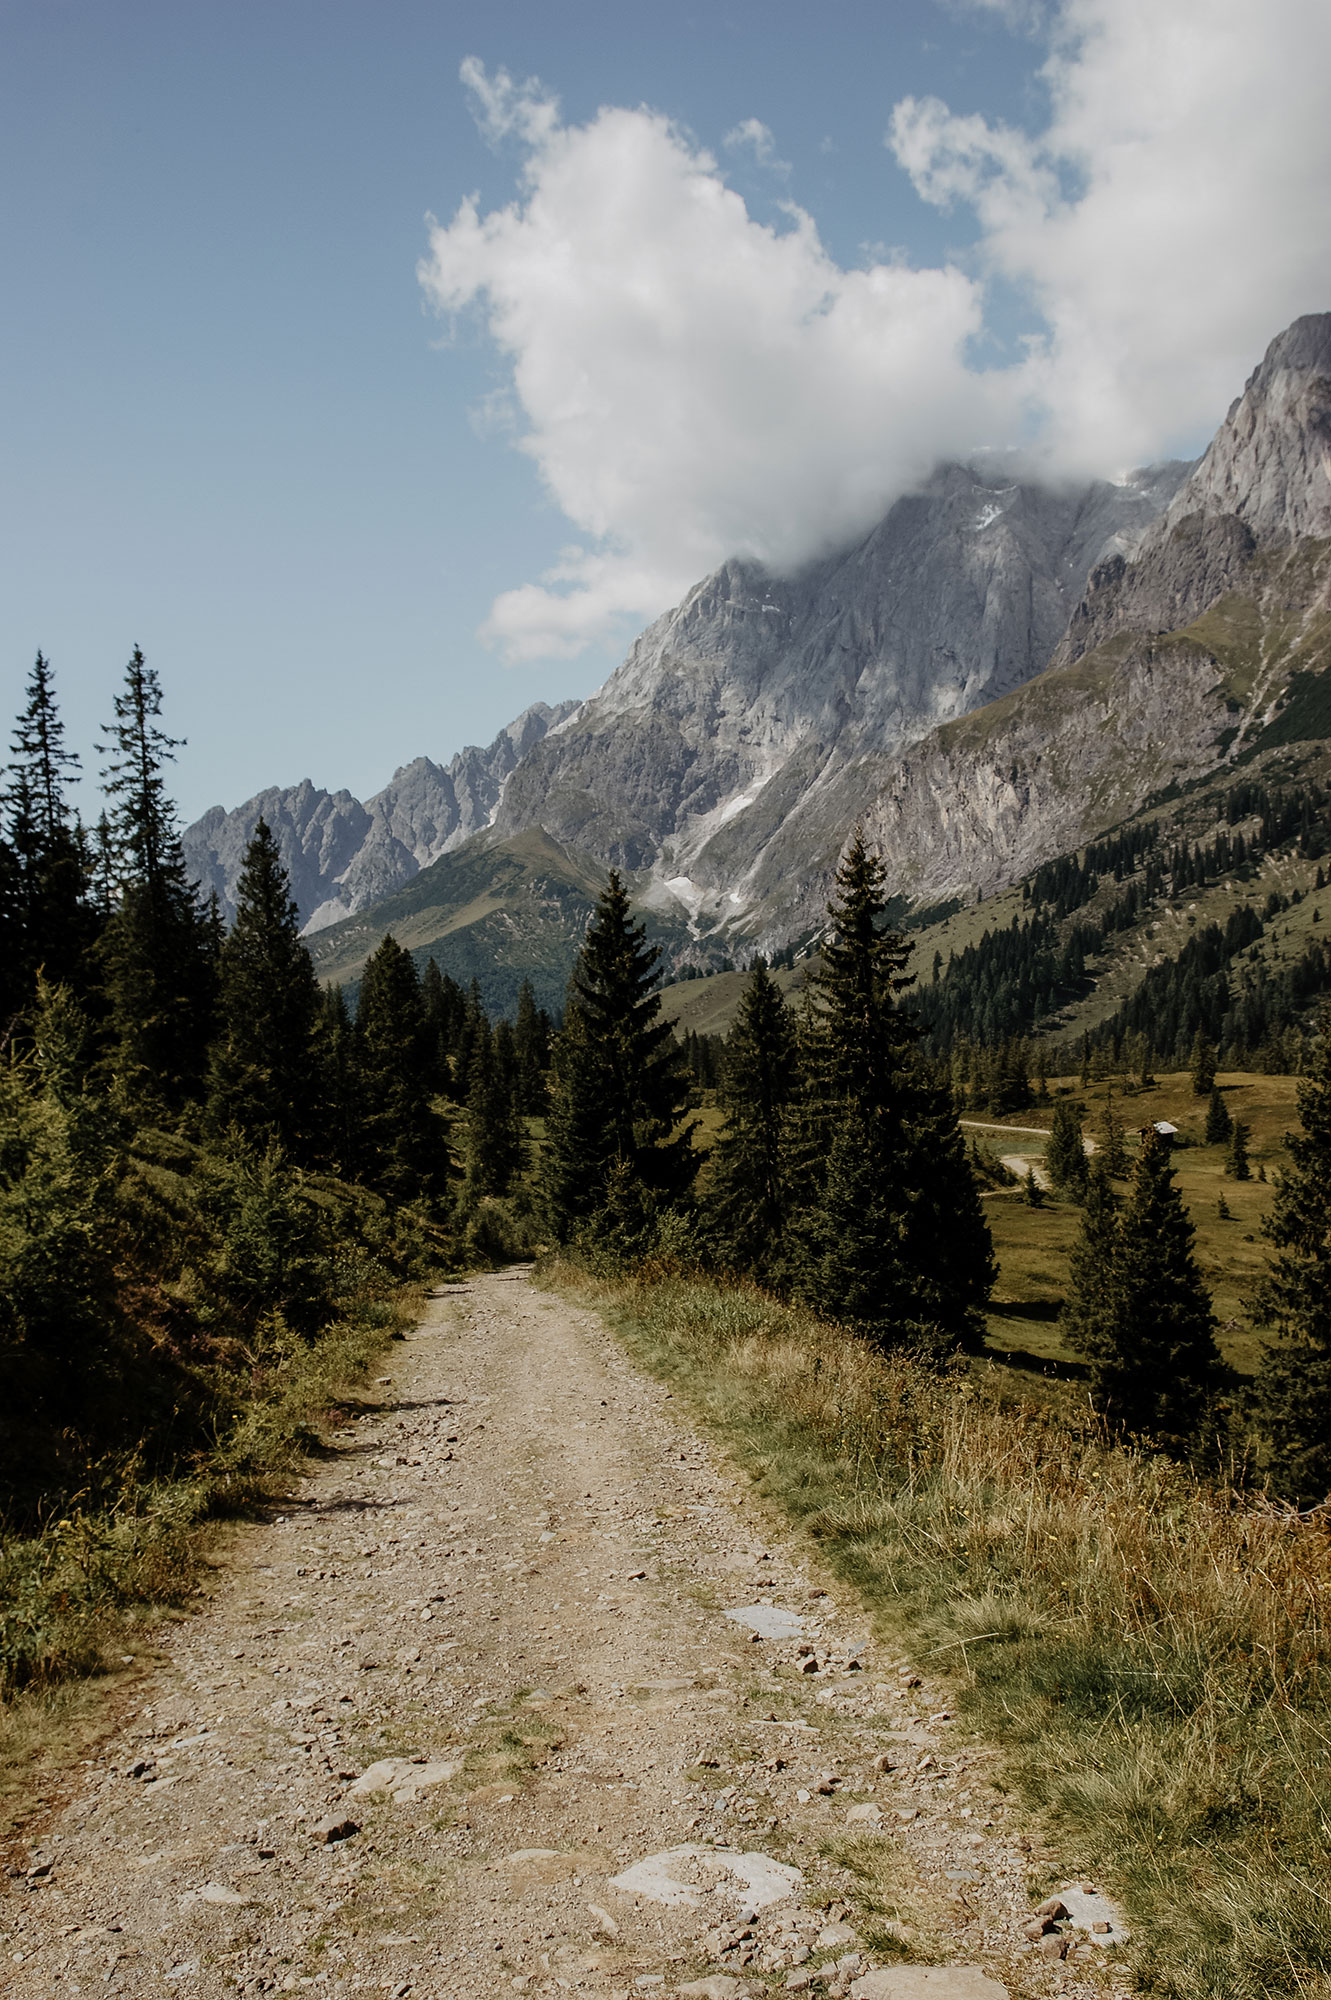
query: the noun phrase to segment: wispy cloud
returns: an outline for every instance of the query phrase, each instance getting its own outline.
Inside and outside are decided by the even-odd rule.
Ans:
[[[725,136],[723,142],[726,149],[734,153],[751,152],[757,165],[785,179],[792,171],[791,164],[778,155],[773,134],[761,120],[751,117],[732,128]]]

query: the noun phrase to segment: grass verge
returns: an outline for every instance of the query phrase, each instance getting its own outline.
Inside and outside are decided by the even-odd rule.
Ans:
[[[88,1700],[87,1680],[113,1670],[153,1623],[186,1603],[198,1587],[211,1532],[219,1521],[274,1493],[299,1458],[319,1446],[321,1426],[393,1334],[420,1315],[419,1287],[369,1284],[315,1340],[292,1338],[279,1324],[253,1377],[253,1393],[227,1433],[186,1477],[127,1486],[122,1504],[86,1513],[76,1508],[38,1534],[0,1539],[0,1823],[22,1810],[33,1770],[95,1731],[96,1704]]]
[[[673,1276],[606,1281],[554,1264],[544,1281],[600,1310],[637,1360],[684,1392],[767,1493],[811,1536],[881,1625],[925,1667],[952,1676],[966,1718],[1009,1752],[1010,1780],[1075,1864],[1110,1882],[1134,1918],[1136,1971],[1151,1992],[1189,2000],[1259,2000],[1331,1994],[1331,1724],[1327,1612],[1331,1583],[1331,1542],[1323,1528],[1291,1522],[1236,1495],[1209,1490],[1170,1463],[1120,1447],[969,1376],[934,1377],[749,1288]]]

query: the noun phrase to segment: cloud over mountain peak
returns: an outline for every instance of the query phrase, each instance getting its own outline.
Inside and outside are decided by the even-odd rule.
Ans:
[[[882,261],[846,270],[827,252],[811,214],[787,201],[776,226],[754,218],[709,151],[653,110],[606,107],[583,126],[566,125],[551,94],[469,60],[462,72],[488,136],[523,149],[516,198],[484,214],[474,197],[432,230],[419,275],[428,299],[445,316],[475,309],[510,366],[520,437],[552,498],[584,538],[546,575],[500,595],[486,633],[512,660],[571,655],[676,601],[692,581],[732,555],[788,570],[860,533],[941,460],[1017,444],[1050,475],[1104,473],[1200,442],[1261,350],[1271,325],[1323,306],[1331,261],[1331,138],[1319,81],[1331,68],[1331,17],[1322,0],[1272,0],[1259,18],[1233,0],[1066,0],[1046,19],[1049,119],[1034,133],[954,113],[937,99],[904,99],[893,112],[887,143],[925,202],[973,209],[979,236],[967,268]],[[1029,299],[1033,336],[1017,361],[985,369],[973,361],[992,277]],[[749,144],[779,141],[752,119]]]

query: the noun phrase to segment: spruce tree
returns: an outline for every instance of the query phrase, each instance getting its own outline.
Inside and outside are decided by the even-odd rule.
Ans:
[[[1094,1235],[1084,1230],[1074,1258],[1067,1319],[1068,1341],[1090,1360],[1094,1401],[1109,1420],[1129,1431],[1153,1437],[1173,1450],[1186,1452],[1192,1445],[1222,1377],[1210,1300],[1193,1249],[1195,1230],[1176,1188],[1169,1145],[1148,1127],[1134,1167],[1131,1188],[1111,1234],[1102,1196],[1108,1178],[1096,1175],[1098,1212]]]
[[[1215,1046],[1199,1026],[1196,1032],[1192,1046],[1190,1060],[1190,1071],[1193,1094],[1197,1096],[1209,1096],[1215,1087],[1218,1053]]]
[[[321,991],[314,1033],[314,1073],[317,1091],[316,1125],[328,1161],[349,1177],[363,1171],[363,1101],[355,1028],[340,985]]]
[[[1128,1173],[1130,1166],[1122,1121],[1116,1111],[1112,1087],[1107,1092],[1100,1127],[1100,1156],[1106,1172],[1112,1177],[1122,1178]]]
[[[1095,1367],[1113,1358],[1117,1336],[1116,1276],[1119,1203],[1102,1160],[1096,1159],[1091,1165],[1086,1180],[1080,1231],[1069,1255],[1068,1293],[1061,1312],[1061,1325],[1068,1344]]]
[[[1230,1136],[1232,1121],[1222,1093],[1218,1087],[1213,1087],[1210,1094],[1204,1133],[1205,1144],[1212,1145],[1222,1143]]]
[[[461,998],[460,991],[450,979],[447,983],[435,960],[431,956],[421,977],[421,1001],[425,1023],[425,1039],[430,1085],[437,1093],[452,1094],[453,1082],[449,1058],[454,1039],[454,1024],[449,1002],[449,987]]]
[[[549,1067],[552,1032],[548,1014],[538,1006],[530,982],[524,978],[519,993],[514,1032],[515,1051],[518,1069],[518,1085],[521,1110],[528,1116],[543,1116],[547,1103],[547,1072]]]
[[[795,1022],[780,990],[760,958],[750,975],[726,1049],[719,1098],[725,1116],[714,1154],[711,1202],[725,1256],[739,1269],[762,1275],[771,1271],[782,1255],[786,1219],[785,1150],[787,1116],[795,1084]]]
[[[692,1099],[691,1079],[669,1023],[659,1018],[659,948],[647,946],[643,925],[633,923],[627,893],[617,872],[613,870],[594,914],[570,984],[564,1028],[554,1040],[544,1168],[545,1196],[552,1228],[560,1241],[569,1242],[605,1201],[611,1172],[619,1168],[663,1206],[681,1201],[690,1191],[701,1161],[693,1146],[694,1126],[682,1124]]]
[[[502,1058],[500,1037],[483,1020],[473,1039],[467,1085],[465,1143],[466,1165],[466,1193],[470,1198],[507,1193],[523,1166],[525,1151],[524,1136],[514,1090],[516,1078]]]
[[[812,982],[824,1033],[823,1090],[831,1103],[853,1102],[867,1119],[895,1115],[900,1111],[904,1062],[917,1037],[913,1019],[895,1004],[914,981],[904,971],[911,953],[902,935],[886,926],[885,872],[881,859],[867,849],[862,830],[857,829],[836,874],[837,900],[827,908],[832,922],[822,944],[819,963]]]
[[[494,1041],[496,1061],[503,1086],[516,1111],[520,1111],[520,1089],[519,1066],[513,1024],[506,1018],[501,1017],[494,1027]]]
[[[992,1246],[948,1086],[932,1079],[914,1056],[915,1022],[897,1003],[911,982],[904,971],[909,952],[901,936],[887,927],[883,866],[856,830],[836,875],[837,893],[803,1030],[803,1102],[792,1126],[796,1144],[791,1153],[794,1190],[804,1207],[792,1255],[798,1290],[813,1306],[883,1341],[904,1340],[932,1351],[978,1338],[978,1313],[995,1277]],[[847,1225],[850,1199],[865,1201],[883,1238],[871,1248],[865,1230]],[[844,1137],[851,1117],[863,1149],[858,1162],[849,1158]],[[835,1179],[829,1169],[834,1150],[839,1164]]]
[[[824,1163],[824,1186],[800,1287],[805,1297],[842,1323],[880,1342],[904,1338],[906,1318],[911,1309],[910,1272],[901,1254],[901,1212],[895,1180],[884,1168],[879,1134],[853,1101],[845,1104]]]
[[[959,1346],[975,1352],[983,1346],[983,1309],[998,1275],[991,1236],[950,1090],[921,1063],[912,1064],[906,1108],[901,1181],[907,1196],[901,1234],[901,1257],[906,1274],[904,1294],[890,1308],[893,1317],[916,1350],[936,1358]]]
[[[116,1044],[115,1068],[121,1088],[133,1100],[175,1108],[200,1091],[212,1029],[217,969],[214,932],[189,883],[163,770],[179,744],[160,728],[161,694],[160,681],[137,647],[126,669],[124,692],[114,700],[115,719],[104,740],[104,789],[111,802],[109,830],[116,875],[116,901],[101,941]]]
[[[442,1194],[447,1174],[447,1155],[442,1128],[430,1105],[426,1026],[418,979],[412,959],[389,933],[363,969],[356,1016],[355,1039],[361,1119],[359,1156],[365,1176],[389,1198],[400,1201],[429,1200]]]
[[[489,1030],[488,1016],[483,1005],[478,981],[474,977],[466,994],[462,995],[452,1053],[452,1068],[455,1092],[462,1103],[466,1101],[473,1057],[477,1043]]]
[[[235,1128],[261,1151],[276,1140],[297,1163],[309,1165],[319,1152],[317,1071],[313,1043],[320,998],[310,954],[301,940],[299,917],[277,844],[266,822],[260,817],[247,848],[237,892],[237,916],[220,949],[219,1034],[211,1052],[207,1123],[215,1136]]]
[[[1258,1322],[1274,1330],[1275,1339],[1266,1346],[1258,1383],[1258,1405],[1273,1484],[1283,1496],[1303,1506],[1320,1503],[1331,1494],[1331,1071],[1331,1010],[1324,1010],[1298,1091],[1299,1131],[1286,1136],[1286,1165],[1276,1174],[1274,1199],[1262,1226],[1274,1252],[1255,1305]]]
[[[10,934],[16,992],[28,1000],[39,970],[49,981],[86,993],[91,982],[92,954],[100,924],[92,895],[91,868],[86,840],[66,800],[66,787],[78,778],[79,758],[66,749],[51,665],[39,651],[26,690],[25,706],[16,721],[5,796],[8,841],[13,867],[10,889],[13,928]]]
[[[1055,1105],[1045,1157],[1046,1168],[1056,1192],[1068,1199],[1081,1200],[1087,1179],[1087,1159],[1081,1124],[1082,1106],[1073,1100],[1059,1100]]]
[[[1229,1149],[1226,1160],[1225,1172],[1228,1177],[1243,1181],[1252,1178],[1248,1152],[1249,1129],[1244,1122],[1236,1118],[1232,1124]]]

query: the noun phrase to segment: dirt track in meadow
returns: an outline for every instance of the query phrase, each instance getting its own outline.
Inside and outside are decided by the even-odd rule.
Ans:
[[[1123,1991],[1125,1979],[1089,1941],[1052,1963],[1024,1939],[1032,1859],[1015,1814],[989,1783],[990,1755],[945,1714],[945,1690],[909,1684],[850,1596],[818,1573],[813,1551],[777,1524],[664,1388],[636,1370],[594,1315],[505,1272],[444,1293],[389,1359],[360,1416],[296,1485],[287,1506],[228,1535],[206,1608],[169,1631],[162,1657],[135,1685],[116,1731],[72,1779],[63,1807],[12,1853],[0,1900],[0,1990],[21,2000],[78,1994],[217,1996],[291,1990],[487,2000],[502,1994],[670,1995],[682,1991],[894,1994],[892,1926],[912,1958],[980,1967],[1012,1995]],[[725,1609],[788,1613],[790,1636],[755,1639]],[[665,1875],[615,1881],[645,1857],[684,1847]],[[868,1916],[855,1894],[866,1870],[895,1916]]]

